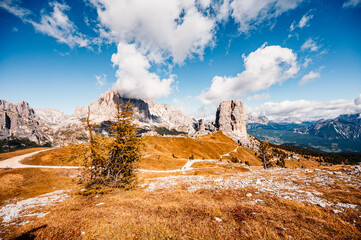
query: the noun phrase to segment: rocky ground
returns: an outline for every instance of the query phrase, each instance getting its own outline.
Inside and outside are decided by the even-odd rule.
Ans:
[[[260,167],[249,167],[243,163],[234,163],[227,161],[197,159],[188,161],[183,168],[172,171],[139,171],[140,187],[128,192],[116,191],[104,195],[80,196],[81,187],[78,183],[79,169],[56,169],[32,168],[4,169],[0,171],[1,190],[13,194],[9,197],[4,196],[0,205],[0,238],[6,239],[20,236],[26,239],[135,239],[302,239],[306,238],[317,239],[361,239],[361,166],[339,165],[305,169],[273,168],[264,170]],[[21,189],[42,189],[42,194],[22,195],[15,192]],[[34,174],[38,177],[33,184],[43,184],[34,186],[26,184]],[[11,190],[5,187],[6,182]],[[53,175],[57,171],[58,176]]]

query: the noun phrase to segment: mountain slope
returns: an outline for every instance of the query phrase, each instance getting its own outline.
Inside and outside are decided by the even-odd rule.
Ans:
[[[280,123],[270,122],[266,124],[254,123],[247,123],[248,133],[262,140],[277,144],[288,144],[300,147],[327,152],[361,152],[361,121],[360,114],[349,114],[347,115],[341,115],[335,119],[321,120],[314,123],[304,123],[300,124],[290,123]]]

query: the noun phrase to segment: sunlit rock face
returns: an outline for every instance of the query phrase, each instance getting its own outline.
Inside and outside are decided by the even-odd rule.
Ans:
[[[246,129],[246,115],[245,108],[243,104],[240,100],[232,100],[226,101],[221,102],[217,110],[216,115],[215,128],[221,131],[228,136],[238,143],[244,146],[249,148],[256,149],[257,147],[257,141],[249,136]]]
[[[34,111],[27,102],[23,101],[19,103],[14,103],[4,100],[0,100],[0,139],[3,139],[11,137],[26,138],[30,140],[39,144],[47,143],[48,139],[46,135],[45,135],[40,126],[39,120],[36,115]]]
[[[229,101],[225,101],[221,102],[217,110],[216,115],[216,120],[215,125],[218,130],[222,130],[223,131],[236,133],[240,135],[247,135],[246,126],[246,116],[245,109],[243,103],[239,100],[233,100]]]

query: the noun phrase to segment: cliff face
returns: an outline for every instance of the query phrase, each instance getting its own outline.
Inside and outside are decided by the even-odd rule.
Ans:
[[[246,115],[244,106],[242,102],[238,100],[234,100],[230,101],[225,101],[221,102],[217,110],[216,115],[215,127],[219,130],[236,133],[237,134],[246,136],[247,135],[246,126]]]
[[[129,101],[133,106],[134,114],[133,116],[139,127],[145,131],[145,134],[156,134],[156,128],[165,128],[169,130],[176,130],[179,132],[185,132],[192,136],[199,136],[220,130],[236,141],[245,145],[249,145],[249,139],[246,129],[246,118],[245,109],[243,104],[240,100],[225,101],[220,104],[217,110],[215,123],[211,122],[205,122],[202,118],[198,121],[189,117],[180,110],[175,108],[171,105],[165,104],[161,104],[148,100],[122,98],[115,90],[109,90],[103,94],[89,105],[91,113],[91,119],[94,123],[99,124],[99,131],[103,133],[103,122],[111,120],[115,114],[115,103],[125,104]],[[11,137],[20,138],[26,138],[39,144],[43,144],[48,142],[55,146],[68,142],[79,142],[86,141],[87,137],[87,131],[79,119],[87,116],[87,107],[77,107],[73,115],[67,115],[57,110],[49,109],[37,109],[33,110],[26,102],[16,103],[12,103],[4,100],[0,100],[0,140]]]
[[[134,109],[134,117],[141,122],[149,122],[152,118],[150,113],[148,104],[144,101],[140,99],[133,99],[123,98],[114,90],[109,90],[103,94],[96,100],[89,105],[91,113],[91,117],[94,121],[98,123],[112,119],[115,114],[115,104],[118,103],[121,105],[126,104],[129,100],[131,105],[133,105]],[[87,107],[77,107],[74,114],[79,117],[85,117],[87,113]]]
[[[67,142],[82,142],[87,140],[87,131],[79,119],[87,117],[87,107],[77,107],[73,115],[67,115],[57,110],[51,109],[32,109],[27,102],[14,103],[4,100],[0,100],[0,139],[21,138],[26,138],[38,144],[50,143],[55,146],[63,144]],[[122,98],[115,90],[109,90],[103,94],[89,105],[91,113],[91,120],[95,123],[102,127],[102,122],[111,120],[115,114],[115,103],[125,104],[129,101],[133,106],[134,114],[133,116],[139,127],[151,132],[154,127],[172,129],[182,132],[194,132],[195,120],[187,116],[180,110],[166,104],[161,105],[152,101],[146,101],[139,99],[134,99]],[[104,129],[100,128],[101,132]]]
[[[26,138],[38,144],[43,144],[49,141],[46,135],[41,129],[39,120],[36,115],[33,109],[29,107],[29,105],[27,102],[23,101],[19,103],[14,103],[4,100],[0,100],[0,139],[3,139],[11,137],[22,138]]]
[[[195,121],[186,115],[180,110],[175,108],[171,105],[163,104],[162,105],[150,100],[146,101],[139,99],[130,99],[121,97],[115,90],[109,90],[103,94],[89,105],[91,112],[91,118],[98,123],[112,119],[115,113],[115,109],[114,107],[117,102],[120,104],[126,104],[129,100],[131,105],[133,105],[134,117],[141,126],[147,125],[152,126],[152,125],[164,127],[171,129],[188,132]],[[84,107],[77,107],[75,111],[74,115],[80,117],[85,117],[88,109]]]

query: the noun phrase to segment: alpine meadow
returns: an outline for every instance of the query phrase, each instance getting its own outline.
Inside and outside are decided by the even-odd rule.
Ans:
[[[361,0],[109,0],[38,0],[0,0],[0,239],[265,239],[361,239]]]

